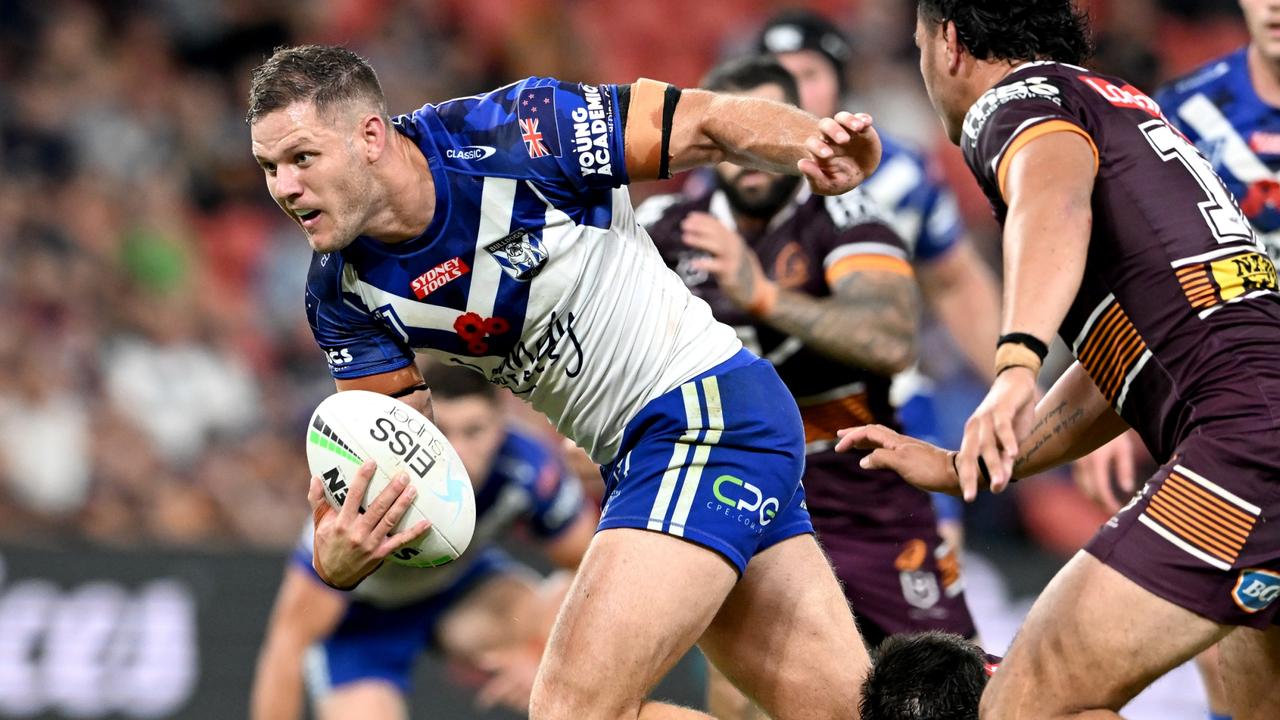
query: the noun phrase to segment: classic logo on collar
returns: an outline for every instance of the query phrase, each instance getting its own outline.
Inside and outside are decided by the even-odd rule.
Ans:
[[[519,229],[507,236],[485,246],[486,250],[492,254],[507,274],[518,280],[525,281],[530,280],[538,274],[548,257],[548,253],[539,238],[528,229]]]

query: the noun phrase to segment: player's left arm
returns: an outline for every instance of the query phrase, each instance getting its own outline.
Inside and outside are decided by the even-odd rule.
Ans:
[[[1004,292],[1002,333],[1030,335],[1045,348],[1058,330],[1082,283],[1092,228],[1091,198],[1098,165],[1097,147],[1084,131],[1061,120],[1030,128],[1014,140],[999,163],[999,186],[1009,208],[1004,229]],[[979,480],[978,459],[984,459],[994,491],[1002,490],[1010,480],[1014,463],[1021,451],[1018,438],[1028,433],[1033,420],[1040,360],[1023,344],[1010,343],[997,350],[996,379],[988,394],[966,424],[957,464],[966,499],[976,496]]]
[[[715,93],[697,89],[677,90],[667,84],[643,79],[631,85],[626,127],[627,170],[632,180],[655,179],[686,169],[725,161],[774,172],[804,175],[816,193],[834,196],[848,191],[871,175],[878,165],[881,152],[880,142],[869,115],[840,112],[833,118],[819,119],[793,106],[768,100]]]

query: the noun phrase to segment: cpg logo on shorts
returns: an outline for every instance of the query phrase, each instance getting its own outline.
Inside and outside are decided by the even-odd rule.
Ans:
[[[731,475],[719,475],[713,485],[713,495],[727,514],[731,511],[737,511],[739,519],[745,524],[753,527],[757,525],[761,528],[768,525],[776,515],[780,506],[778,499],[771,497],[766,498],[758,487],[751,483]],[[708,508],[713,504],[708,500]],[[743,512],[752,513],[744,516]]]
[[[1238,606],[1247,613],[1254,613],[1264,610],[1280,597],[1280,573],[1259,569],[1247,569],[1241,571],[1233,591],[1233,598]]]

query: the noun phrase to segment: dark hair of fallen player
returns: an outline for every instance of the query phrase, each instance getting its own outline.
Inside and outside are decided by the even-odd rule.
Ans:
[[[872,667],[864,681],[860,711],[861,720],[978,720],[979,703],[988,678],[986,668],[987,658],[980,648],[972,642],[954,634],[933,631],[914,634],[894,635],[886,639],[875,653]]]

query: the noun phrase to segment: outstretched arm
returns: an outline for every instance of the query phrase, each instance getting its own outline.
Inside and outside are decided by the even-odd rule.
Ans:
[[[868,178],[878,165],[881,152],[880,142],[868,115],[842,112],[831,118],[819,119],[793,106],[768,100],[687,89],[682,91],[671,122],[669,155],[671,170],[677,171],[724,161],[773,172],[804,175],[816,193],[827,195],[843,194]]]
[[[1018,437],[1020,452],[1014,462],[1013,478],[1031,476],[1081,457],[1104,444],[1126,429],[1127,425],[1112,409],[1079,363],[1068,370],[1038,404],[1030,430]],[[839,432],[841,439],[835,448],[839,451],[855,448],[873,451],[860,462],[864,468],[892,470],[917,487],[929,491],[961,494],[961,485],[954,460],[954,453],[900,434],[882,426],[864,426]]]

